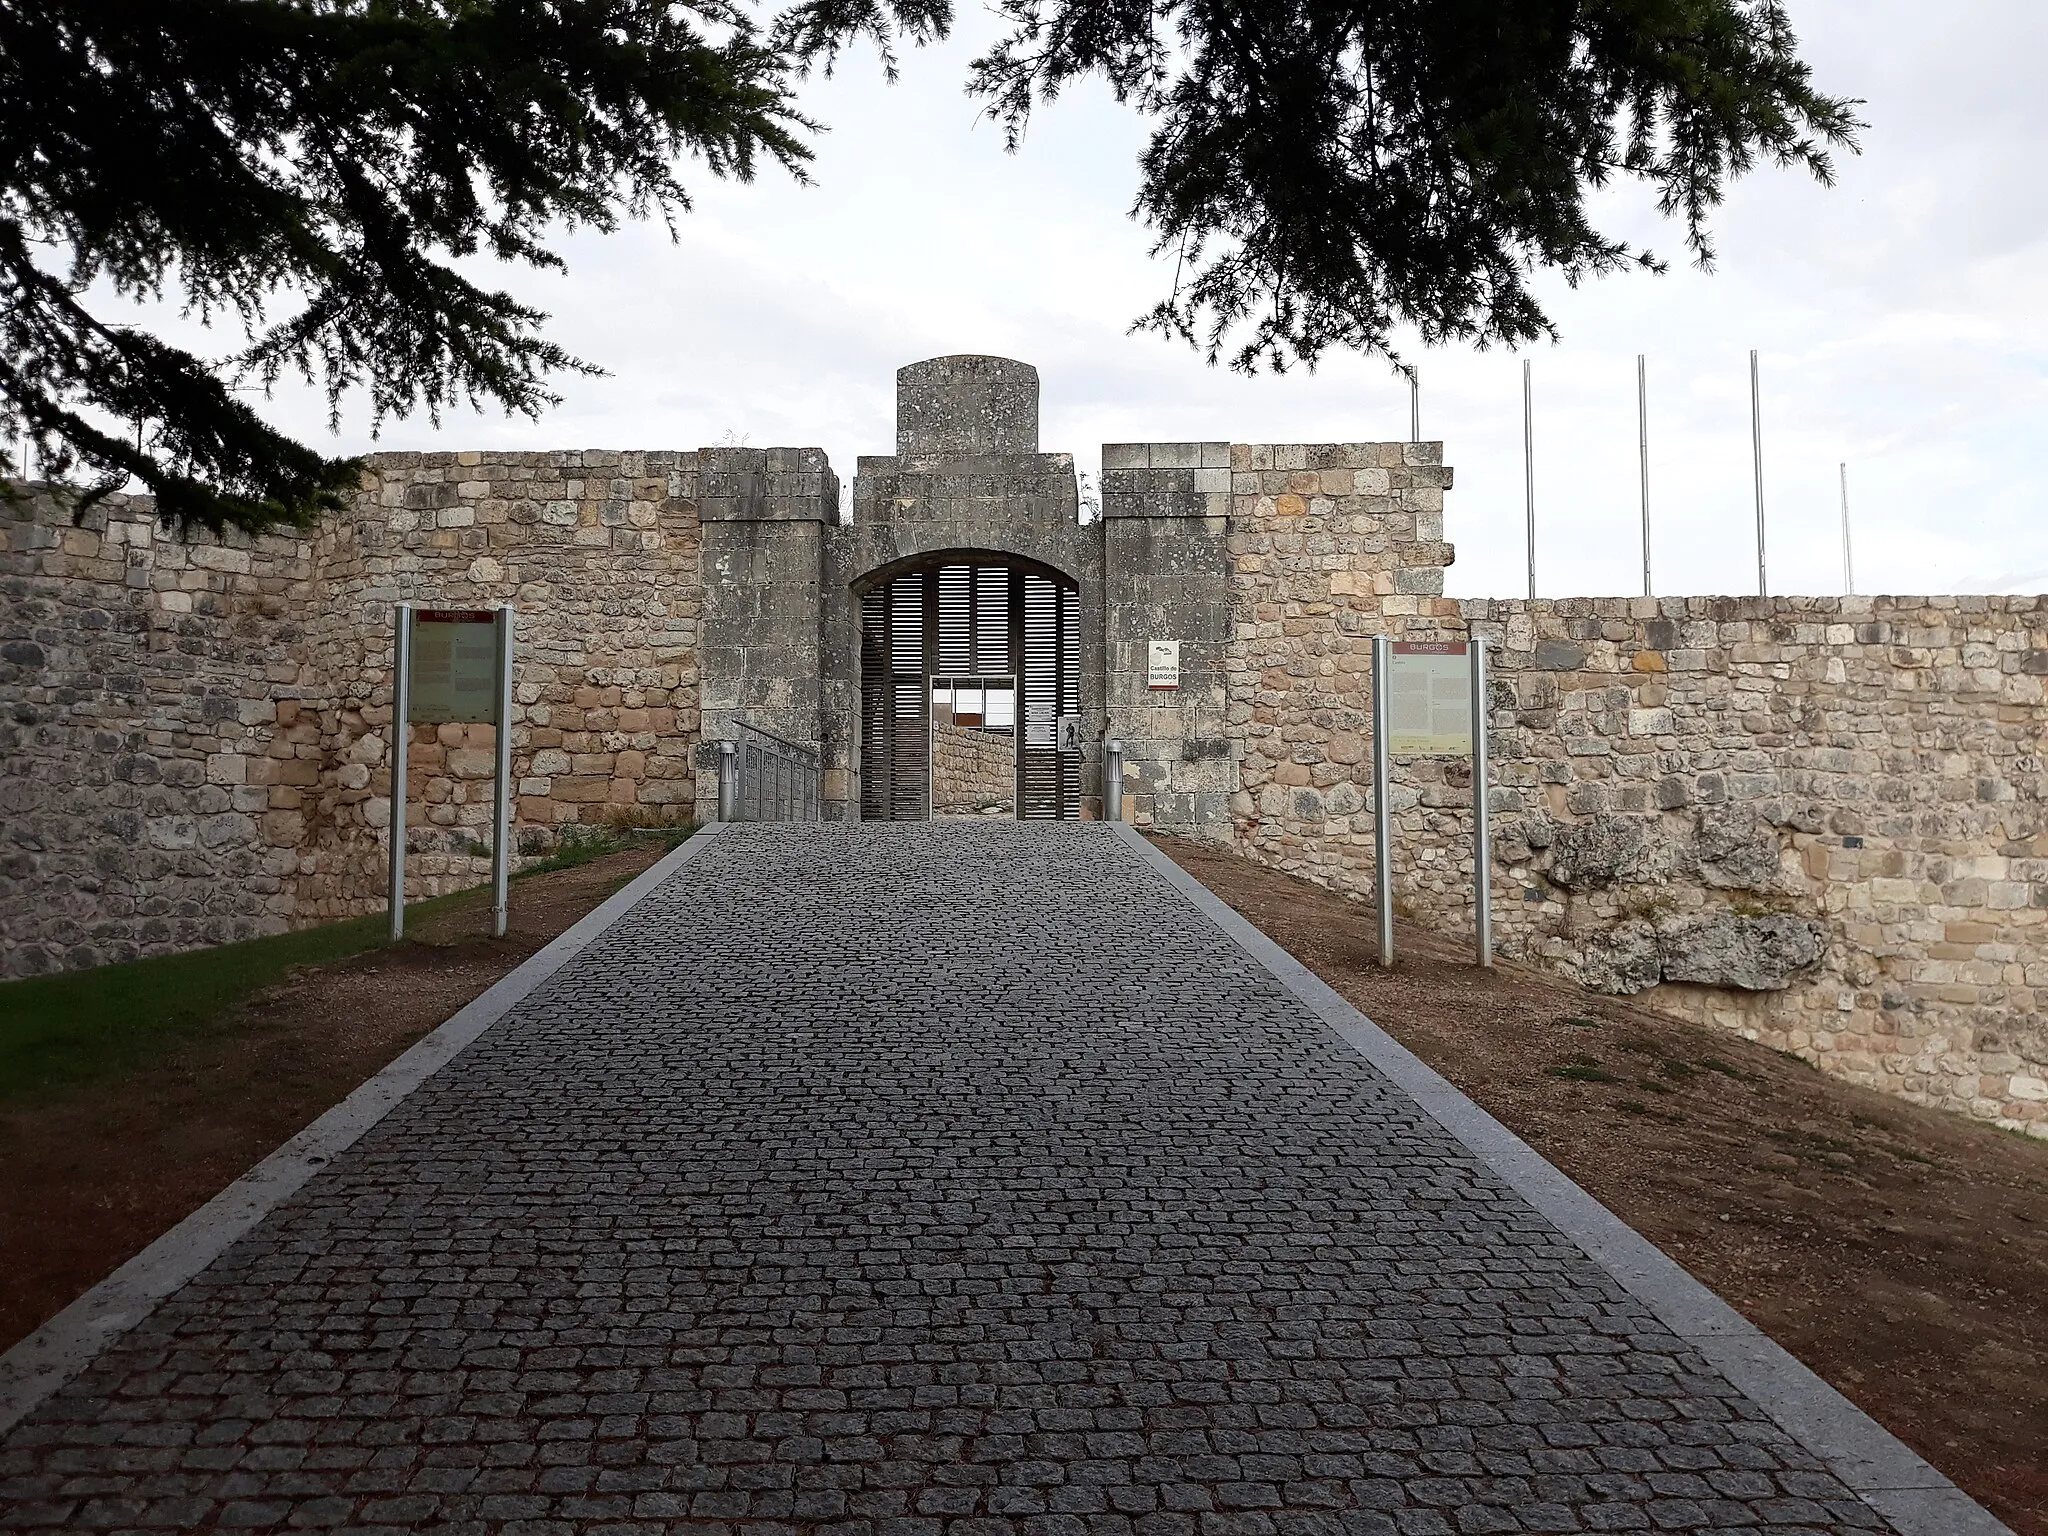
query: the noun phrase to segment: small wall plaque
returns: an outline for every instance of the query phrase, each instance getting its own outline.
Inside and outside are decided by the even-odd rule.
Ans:
[[[1180,654],[1181,642],[1177,640],[1153,639],[1148,641],[1147,659],[1148,663],[1148,687],[1152,689],[1177,689],[1180,685]]]

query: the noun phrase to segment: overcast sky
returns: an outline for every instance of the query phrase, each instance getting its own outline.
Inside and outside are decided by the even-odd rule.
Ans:
[[[1600,205],[1607,226],[1672,258],[1673,271],[1547,289],[1562,342],[1534,349],[1539,593],[1551,597],[1640,591],[1634,357],[1648,354],[1656,590],[1675,593],[1755,591],[1747,351],[1761,349],[1770,582],[1775,592],[1841,591],[1837,464],[1847,461],[1859,591],[2048,591],[2040,423],[2048,406],[2048,290],[2042,283],[2048,118],[2038,106],[2048,7],[2009,0],[1791,0],[1790,11],[1820,88],[1865,99],[1866,144],[1828,191],[1798,173],[1764,170],[1739,183],[1715,221],[1719,267],[1700,275],[1640,194],[1617,190]],[[1029,360],[1043,375],[1043,444],[1094,468],[1104,440],[1330,441],[1405,437],[1407,392],[1382,363],[1336,358],[1315,374],[1243,380],[1154,335],[1125,334],[1171,279],[1128,214],[1144,126],[1098,90],[1076,90],[1039,116],[1023,152],[1011,157],[961,89],[987,20],[967,7],[954,45],[908,56],[893,88],[864,55],[812,88],[807,107],[830,124],[807,189],[774,172],[745,188],[697,180],[698,203],[673,244],[659,224],[566,239],[567,276],[506,273],[505,284],[552,313],[551,336],[611,376],[560,381],[565,404],[541,422],[482,415],[389,423],[374,445],[360,417],[328,440],[319,401],[281,393],[276,418],[338,448],[691,448],[736,435],[755,445],[822,445],[849,484],[857,454],[891,451],[894,369],[940,352],[991,352]],[[1424,436],[1443,439],[1457,480],[1447,506],[1454,594],[1518,595],[1524,587],[1520,356],[1459,350],[1420,353]]]

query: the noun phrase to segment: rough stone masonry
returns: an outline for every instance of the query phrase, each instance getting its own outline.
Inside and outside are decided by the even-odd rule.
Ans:
[[[388,829],[391,604],[518,605],[514,741],[519,842],[535,853],[578,826],[707,817],[716,802],[713,743],[742,720],[822,748],[827,815],[858,815],[862,700],[858,595],[891,573],[970,555],[1056,573],[1078,594],[1084,816],[1101,812],[1100,742],[1122,743],[1126,777],[1108,793],[1141,826],[1209,838],[1341,890],[1371,889],[1370,637],[1493,640],[1497,931],[1505,954],[1798,1053],[1852,1080],[2048,1137],[2048,819],[2043,816],[2048,598],[1966,597],[1456,600],[1443,597],[1446,468],[1439,444],[1105,444],[1100,519],[1082,520],[1071,456],[1039,450],[1036,370],[1009,359],[953,356],[901,370],[896,454],[861,458],[845,523],[837,475],[818,448],[370,456],[357,506],[305,539],[177,539],[158,526],[147,500],[115,498],[79,518],[46,493],[0,509],[0,975],[20,975],[160,953],[376,909]],[[417,895],[483,879],[491,762],[489,727],[415,728],[410,822]],[[1418,759],[1395,773],[1396,899],[1414,917],[1453,930],[1470,923],[1470,782],[1462,763]],[[1180,642],[1177,687],[1148,685],[1146,646]]]

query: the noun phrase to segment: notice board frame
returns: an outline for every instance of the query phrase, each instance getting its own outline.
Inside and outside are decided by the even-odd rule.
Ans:
[[[1390,798],[1391,763],[1394,756],[1391,703],[1399,657],[1434,658],[1463,655],[1467,662],[1469,743],[1472,768],[1474,916],[1475,963],[1484,968],[1493,967],[1489,746],[1487,699],[1487,637],[1474,632],[1464,641],[1440,642],[1396,641],[1385,633],[1372,638],[1372,739],[1375,851],[1375,902],[1378,915],[1380,966],[1391,967],[1394,962],[1393,898],[1391,865],[1392,829]],[[1404,756],[1463,755],[1408,751]]]
[[[492,936],[504,937],[509,923],[511,772],[510,725],[512,704],[514,605],[481,609],[429,607],[401,601],[394,610],[394,686],[392,703],[388,891],[389,941],[398,943],[404,933],[409,747],[413,713],[417,626],[421,624],[491,625],[494,630],[492,708],[489,722],[473,722],[466,713],[460,717],[468,723],[492,723],[495,737],[492,860]]]

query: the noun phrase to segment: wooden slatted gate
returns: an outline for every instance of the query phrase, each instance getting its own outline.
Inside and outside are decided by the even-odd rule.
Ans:
[[[863,819],[922,820],[932,815],[931,731],[933,678],[969,677],[1014,679],[1018,818],[1071,820],[1079,816],[1081,754],[1059,749],[1059,717],[1079,711],[1079,618],[1077,589],[1047,573],[998,563],[957,562],[907,572],[868,590],[861,602],[861,754]]]

